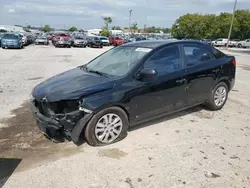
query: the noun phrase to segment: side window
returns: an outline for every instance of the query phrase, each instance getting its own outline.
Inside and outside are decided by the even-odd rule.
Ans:
[[[195,65],[210,61],[211,60],[215,59],[214,55],[207,49],[199,45],[191,45],[187,44],[189,45],[183,45],[185,60],[185,66],[195,66]]]
[[[178,45],[174,45],[162,49],[156,52],[145,62],[144,67],[145,68],[154,69],[159,73],[157,74],[162,75],[174,72],[181,69],[181,64],[182,61]]]
[[[249,42],[250,40],[248,40],[250,39],[246,40],[246,42]]]

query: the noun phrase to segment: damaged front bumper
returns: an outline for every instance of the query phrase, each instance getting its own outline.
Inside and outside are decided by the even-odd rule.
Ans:
[[[48,117],[44,115],[40,112],[39,107],[37,107],[34,100],[30,100],[30,108],[36,120],[38,128],[39,128],[46,137],[55,142],[62,142],[66,139],[70,141],[76,142],[75,143],[79,141],[81,132],[92,116],[92,113],[88,113],[84,112],[79,109],[79,110],[68,113],[62,114],[55,114],[49,117]]]

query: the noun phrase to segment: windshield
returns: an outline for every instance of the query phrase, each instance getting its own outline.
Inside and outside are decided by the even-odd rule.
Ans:
[[[85,38],[83,37],[76,37],[73,39],[81,39],[81,40]]]
[[[86,70],[89,71],[97,71],[104,74],[115,76],[122,76],[126,74],[137,64],[139,60],[143,57],[149,52],[151,51],[151,48],[130,47],[123,47],[125,46],[121,47],[114,48],[105,53],[93,60],[86,66]]]
[[[69,35],[61,33],[57,33],[57,34],[54,35],[57,36],[62,36],[63,37],[64,36],[69,37]]]
[[[3,37],[3,39],[18,39],[18,36],[14,34],[5,34]]]
[[[44,37],[38,37],[38,39],[46,40],[46,38]]]

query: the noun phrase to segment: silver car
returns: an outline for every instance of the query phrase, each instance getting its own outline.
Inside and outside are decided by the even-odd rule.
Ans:
[[[35,41],[36,46],[37,45],[40,44],[49,45],[49,41],[48,38],[44,37],[38,37]]]
[[[74,37],[71,42],[71,45],[74,47],[84,47],[85,48],[86,47],[88,42],[86,38],[82,37]]]
[[[55,45],[56,49],[58,47],[66,47],[70,48],[71,47],[71,43],[69,39],[65,38],[60,38],[59,40],[55,41]]]

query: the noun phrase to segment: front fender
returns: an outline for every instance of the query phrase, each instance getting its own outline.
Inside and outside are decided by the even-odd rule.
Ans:
[[[83,118],[79,120],[75,127],[74,128],[71,134],[72,141],[75,143],[77,143],[79,141],[81,133],[82,133],[82,131],[87,124],[93,116],[93,114],[91,113],[87,114],[85,114]]]

